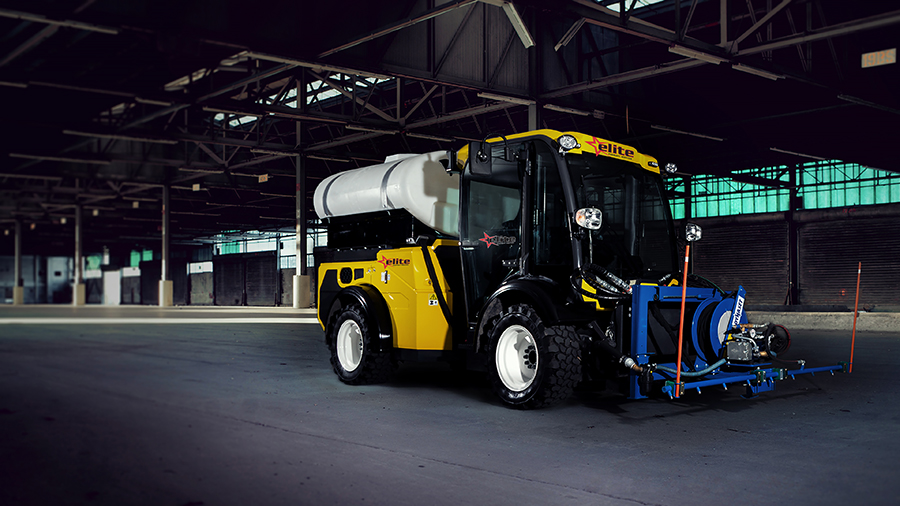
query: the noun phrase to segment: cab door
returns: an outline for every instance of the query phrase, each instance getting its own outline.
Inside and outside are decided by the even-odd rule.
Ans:
[[[525,161],[504,160],[502,146],[492,148],[492,156],[490,174],[472,174],[471,164],[467,164],[460,181],[460,245],[466,306],[470,321],[474,321],[488,296],[508,277],[519,270],[519,257],[522,251],[522,177]]]

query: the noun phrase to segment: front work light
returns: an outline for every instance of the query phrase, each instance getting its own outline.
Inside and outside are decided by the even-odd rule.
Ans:
[[[670,162],[665,165],[665,171],[670,174],[674,174],[677,170],[677,168],[676,164]]]
[[[700,226],[694,223],[687,223],[685,230],[685,239],[689,242],[694,242],[701,239],[702,234],[702,230]]]
[[[580,226],[592,230],[600,230],[602,223],[602,211],[595,208],[582,208],[575,212],[575,221]]]
[[[568,134],[564,134],[557,139],[561,152],[566,152],[580,147],[577,140],[574,136]]]

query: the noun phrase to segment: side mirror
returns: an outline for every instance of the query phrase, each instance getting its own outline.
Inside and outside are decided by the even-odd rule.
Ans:
[[[445,170],[449,175],[455,172],[459,172],[457,165],[457,152],[454,150],[446,150],[447,159],[441,159],[440,161]]]
[[[491,168],[491,155],[490,146],[485,143],[475,141],[469,144],[469,165],[471,173],[477,175],[490,175],[492,171]]]

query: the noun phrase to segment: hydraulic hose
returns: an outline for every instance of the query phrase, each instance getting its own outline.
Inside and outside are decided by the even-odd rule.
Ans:
[[[604,288],[597,284],[593,284],[583,276],[581,272],[577,271],[569,278],[574,291],[588,298],[607,301],[620,301],[627,300],[630,296],[627,294],[617,293]],[[588,291],[581,287],[580,280],[583,280],[596,290],[596,293]]]
[[[681,377],[699,377],[703,376],[724,365],[727,363],[727,359],[722,359],[702,370],[694,372],[689,372],[681,371]],[[679,372],[677,370],[666,366],[661,366],[657,365],[656,369],[673,374],[677,374]]]
[[[619,290],[625,293],[631,293],[631,288],[629,284],[620,278],[604,268],[595,264],[587,264],[581,269],[585,272],[591,273],[598,276],[598,281],[603,281],[607,282]]]

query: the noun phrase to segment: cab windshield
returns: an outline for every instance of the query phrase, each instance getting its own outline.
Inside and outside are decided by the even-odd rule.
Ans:
[[[566,156],[578,208],[595,207],[602,211],[603,224],[600,230],[586,231],[583,247],[584,261],[601,266],[625,279],[657,279],[675,271],[675,253],[674,236],[669,209],[663,194],[662,180],[658,175],[642,169],[636,164],[607,157],[584,154]]]

